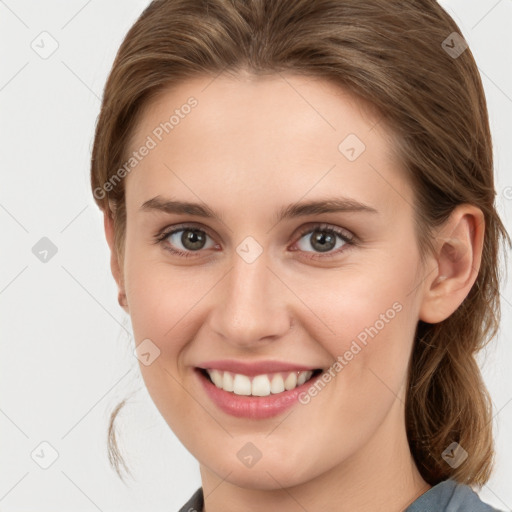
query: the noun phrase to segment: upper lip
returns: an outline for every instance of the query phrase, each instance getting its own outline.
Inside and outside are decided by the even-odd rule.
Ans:
[[[215,360],[201,363],[198,367],[204,369],[215,369],[249,376],[253,376],[270,373],[314,370],[321,369],[318,367],[307,366],[294,363],[271,360],[251,362],[239,360]]]

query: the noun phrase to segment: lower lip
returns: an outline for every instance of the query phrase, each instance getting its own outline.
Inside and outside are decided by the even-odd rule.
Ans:
[[[210,398],[222,411],[235,417],[255,419],[263,419],[276,416],[284,412],[298,402],[299,395],[305,391],[322,375],[321,373],[294,389],[277,394],[262,397],[237,395],[216,387],[199,369],[195,370],[206,392]]]

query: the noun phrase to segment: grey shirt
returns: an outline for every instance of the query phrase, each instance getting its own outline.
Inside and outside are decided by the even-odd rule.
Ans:
[[[452,479],[448,479],[434,486],[414,501],[404,512],[500,512],[500,511],[483,502],[470,486],[458,483]]]
[[[474,492],[470,486],[460,484],[453,480],[448,479],[434,486],[414,501],[404,512],[501,512],[480,500],[479,496]],[[178,512],[202,512],[204,501],[202,488],[199,488],[190,499]]]

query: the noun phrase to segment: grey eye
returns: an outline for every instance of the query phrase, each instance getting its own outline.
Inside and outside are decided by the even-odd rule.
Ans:
[[[347,243],[341,236],[341,235],[329,229],[315,229],[303,235],[297,244],[300,249],[306,252],[311,252],[305,245],[307,244],[318,252],[325,252],[340,248]],[[300,245],[300,241],[304,239],[308,241],[302,246]],[[340,243],[337,246],[337,238]]]
[[[198,251],[204,249],[206,241],[209,236],[202,230],[194,228],[181,228],[169,234],[165,239],[172,245],[181,250],[178,243],[181,243],[183,248],[187,251]]]

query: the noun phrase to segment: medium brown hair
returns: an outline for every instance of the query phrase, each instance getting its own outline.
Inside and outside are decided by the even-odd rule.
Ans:
[[[414,188],[417,242],[423,256],[432,249],[431,230],[445,221],[457,205],[469,203],[483,210],[485,234],[481,265],[477,278],[466,299],[453,314],[439,324],[418,323],[410,362],[405,410],[407,434],[412,455],[423,478],[432,485],[450,477],[462,483],[482,486],[489,478],[493,465],[492,404],[474,355],[496,335],[500,318],[499,273],[498,253],[501,239],[511,241],[495,209],[492,146],[485,96],[477,66],[469,47],[458,56],[446,52],[446,39],[451,47],[460,43],[458,26],[435,0],[155,0],[144,11],[123,40],[106,84],[92,151],[91,182],[96,204],[115,219],[115,248],[122,263],[126,228],[124,181],[110,185],[127,157],[131,135],[145,106],[158,93],[182,81],[199,76],[216,76],[222,72],[264,74],[286,72],[327,79],[372,105],[395,137],[395,148]],[[453,469],[441,456],[452,442],[458,442],[470,455],[461,465]],[[119,407],[112,413],[109,434],[109,456],[116,471],[123,460],[116,446],[113,424]]]

